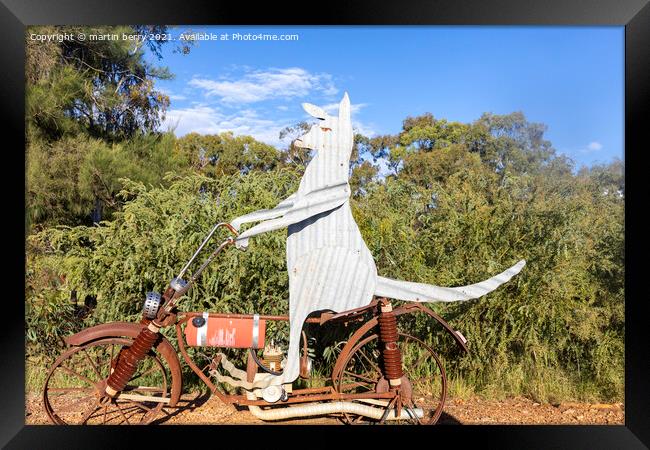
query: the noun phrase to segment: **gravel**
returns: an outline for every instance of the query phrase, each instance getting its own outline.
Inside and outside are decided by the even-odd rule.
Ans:
[[[541,404],[525,398],[518,397],[502,400],[487,400],[479,398],[464,399],[448,399],[439,425],[463,424],[556,424],[619,425],[624,424],[624,405],[620,403],[609,404],[603,403],[558,403],[554,406],[550,404]],[[177,408],[166,408],[157,422],[165,425],[186,424],[248,424],[253,425],[276,424],[306,424],[331,425],[341,424],[340,419],[324,417],[276,422],[263,422],[252,415],[248,409],[225,404],[216,397],[198,393],[184,394]],[[43,410],[40,395],[30,393],[26,398],[26,424],[49,424],[49,420]]]

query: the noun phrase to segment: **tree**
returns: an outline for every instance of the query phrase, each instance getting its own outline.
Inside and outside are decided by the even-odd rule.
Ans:
[[[121,187],[121,176],[152,183],[163,179],[161,171],[179,169],[171,141],[174,137],[157,131],[170,99],[154,87],[156,79],[167,79],[172,76],[166,68],[153,66],[144,55],[147,50],[160,60],[163,40],[125,40],[121,35],[148,34],[158,36],[167,31],[165,26],[138,26],[109,27],[49,26],[28,28],[26,42],[27,216],[27,227],[43,222],[73,224],[96,222],[111,215],[121,204],[115,196]],[[88,39],[51,40],[43,42],[30,39],[31,34],[79,36],[83,32]],[[90,36],[104,36],[104,39],[91,39]]]
[[[489,137],[476,147],[483,159],[500,172],[510,171],[514,173],[533,173],[540,170],[554,159],[556,154],[549,141],[543,138],[547,128],[545,124],[528,122],[522,112],[516,112],[506,115],[496,115],[489,113],[485,113],[473,124],[483,133],[487,132]]]
[[[378,136],[368,140],[364,150],[370,154],[375,161],[381,158],[385,159],[395,175],[405,167],[409,158],[412,170],[416,159],[422,162],[436,157],[426,158],[422,154],[442,155],[443,150],[455,145],[462,145],[469,153],[477,153],[483,161],[503,176],[537,172],[552,164],[555,170],[570,170],[571,162],[565,157],[558,158],[549,141],[543,138],[547,127],[542,124],[528,122],[520,111],[506,115],[484,114],[475,122],[468,124],[437,119],[430,113],[414,117],[408,117],[403,121],[402,130],[398,134]]]
[[[311,150],[304,148],[296,147],[294,144],[294,140],[307,133],[312,125],[309,122],[301,121],[291,126],[288,126],[282,129],[279,134],[279,139],[289,138],[290,141],[288,147],[285,152],[285,160],[287,164],[293,164],[305,168],[313,156],[313,155]]]
[[[190,133],[176,140],[176,152],[184,158],[185,163],[207,175],[214,176],[237,174],[246,174],[252,171],[270,171],[281,165],[283,161],[282,153],[273,146],[258,141],[250,136],[234,136],[232,132],[226,132],[215,135],[201,135],[197,133]]]
[[[81,134],[76,136],[67,136],[53,142],[37,141],[30,146],[29,163],[27,167],[28,193],[27,211],[31,223],[69,224],[92,224],[104,219],[110,219],[113,213],[121,208],[123,201],[118,198],[124,179],[131,179],[156,186],[164,182],[164,174],[170,171],[180,175],[188,170],[175,150],[175,138],[172,133],[142,135],[122,143],[110,143]]]
[[[59,27],[29,28],[28,34],[35,33],[44,34],[65,33],[75,37],[82,32],[87,36],[103,36],[118,35],[119,39],[96,40],[92,39],[81,40],[71,39],[40,47],[40,43],[27,39],[27,116],[45,137],[58,138],[70,129],[68,122],[72,121],[93,136],[114,141],[131,137],[136,133],[156,130],[169,103],[169,97],[154,88],[154,79],[168,79],[172,77],[167,68],[153,66],[144,59],[144,49],[148,47],[155,55],[160,56],[160,48],[166,41],[144,40],[134,41],[121,39],[122,34],[160,33],[166,31],[165,27],[156,26],[112,27],[83,27],[63,26]]]

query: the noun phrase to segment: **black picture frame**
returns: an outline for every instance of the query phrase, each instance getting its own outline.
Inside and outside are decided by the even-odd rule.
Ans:
[[[450,438],[457,443],[475,439],[488,448],[647,448],[650,444],[650,414],[648,388],[650,353],[646,336],[642,276],[644,256],[642,211],[644,198],[642,187],[644,125],[650,103],[650,76],[645,72],[650,62],[650,6],[647,0],[497,0],[473,2],[467,0],[405,1],[380,3],[369,1],[313,3],[297,2],[248,4],[241,2],[186,0],[182,2],[162,1],[137,3],[132,0],[69,0],[54,2],[30,0],[2,0],[0,15],[3,39],[1,48],[2,64],[0,68],[4,159],[3,186],[5,243],[6,253],[5,289],[0,340],[0,444],[9,448],[111,448],[144,439],[159,447],[179,439],[196,440],[192,445],[245,445],[271,439],[275,442],[272,448],[295,441],[309,447],[319,443],[331,446],[349,439],[351,431],[345,427],[328,427],[326,432],[313,433],[310,427],[291,427],[291,431],[302,431],[294,437],[275,427],[205,426],[144,428],[25,426],[24,369],[24,293],[18,280],[24,280],[25,243],[16,237],[25,234],[24,197],[15,186],[25,182],[23,153],[24,145],[24,31],[26,26],[42,24],[121,24],[328,25],[614,25],[625,27],[625,69],[626,283],[625,426],[451,426],[409,430],[399,429],[400,441],[413,445],[430,440],[440,446],[439,438]],[[395,437],[395,427],[356,428],[353,433],[362,439]],[[7,144],[9,136],[16,138],[14,145]]]

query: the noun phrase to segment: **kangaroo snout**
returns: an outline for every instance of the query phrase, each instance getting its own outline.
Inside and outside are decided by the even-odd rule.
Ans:
[[[299,148],[307,148],[315,150],[320,150],[323,145],[325,140],[324,131],[317,125],[312,126],[308,132],[302,136],[294,140],[293,145]],[[326,129],[331,130],[330,127]]]
[[[293,141],[293,145],[298,148],[307,148],[307,146],[303,141],[301,138],[298,138]]]

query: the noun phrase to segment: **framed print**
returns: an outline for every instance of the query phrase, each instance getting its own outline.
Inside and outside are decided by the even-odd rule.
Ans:
[[[3,2],[3,110],[6,135],[18,138],[6,151],[18,168],[7,165],[7,234],[15,254],[8,257],[7,285],[25,279],[23,291],[8,297],[3,329],[2,444],[8,448],[113,446],[136,439],[154,444],[164,435],[241,440],[251,431],[272,440],[288,429],[310,442],[314,426],[335,442],[353,432],[361,440],[389,433],[436,433],[460,443],[469,437],[499,448],[643,448],[648,445],[647,351],[643,331],[641,186],[642,126],[649,103],[646,70],[650,8],[646,2],[469,2],[316,4],[317,15],[300,6],[159,3],[155,7],[118,2]],[[25,187],[21,197],[8,189],[17,183]]]

